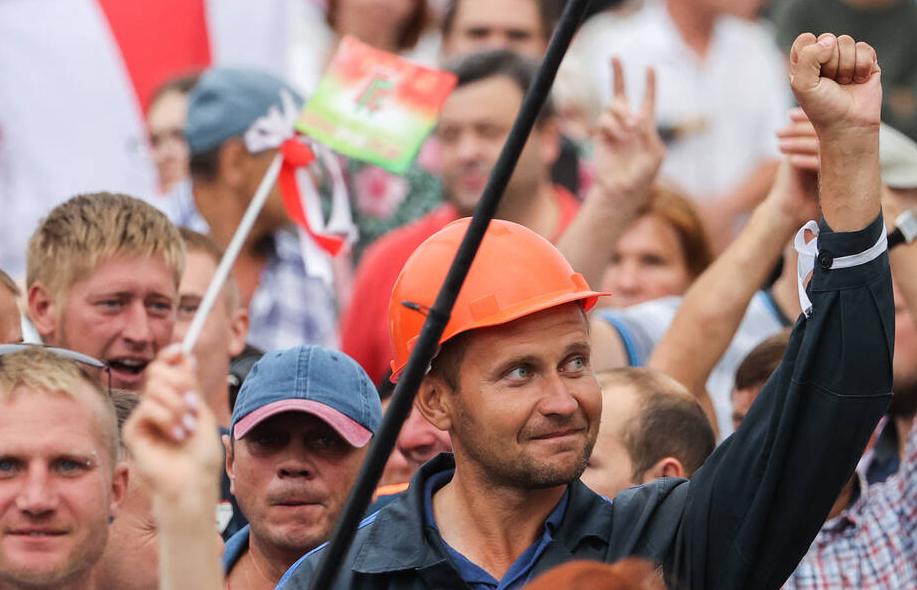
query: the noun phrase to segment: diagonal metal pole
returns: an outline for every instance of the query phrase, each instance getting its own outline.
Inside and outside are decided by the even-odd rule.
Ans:
[[[473,217],[432,308],[428,312],[417,343],[399,380],[382,424],[374,439],[329,543],[322,552],[323,556],[310,585],[310,590],[326,590],[331,588],[342,561],[352,542],[357,528],[365,513],[402,426],[410,412],[418,388],[438,347],[439,340],[449,320],[453,306],[488,226],[496,211],[497,207],[539,113],[548,96],[559,66],[582,19],[589,0],[569,0],[549,43],[544,60],[540,65],[524,98],[519,112],[474,213]]]

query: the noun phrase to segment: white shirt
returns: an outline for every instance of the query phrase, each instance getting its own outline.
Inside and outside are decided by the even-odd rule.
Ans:
[[[669,144],[667,156],[662,167],[662,175],[698,200],[729,194],[764,159],[778,156],[775,132],[788,121],[786,113],[792,102],[784,61],[770,31],[762,25],[730,16],[721,16],[716,23],[707,55],[702,59],[684,42],[663,4],[654,2],[629,19],[625,26],[617,28],[618,35],[606,39],[604,58],[598,61],[594,78],[600,85],[600,91],[607,100],[612,94],[610,59],[614,55],[620,56],[624,65],[628,94],[634,106],[642,102],[646,67],[653,65],[657,72],[657,119],[660,127],[699,126],[697,130]]]

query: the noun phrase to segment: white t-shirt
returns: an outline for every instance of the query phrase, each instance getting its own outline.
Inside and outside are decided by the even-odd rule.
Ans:
[[[629,98],[634,106],[642,102],[646,67],[653,65],[657,73],[657,119],[661,128],[687,127],[696,129],[671,142],[662,169],[662,176],[700,201],[731,192],[762,159],[779,157],[775,132],[787,122],[787,109],[792,105],[784,59],[776,45],[771,32],[763,25],[724,15],[717,20],[708,54],[702,59],[686,45],[663,4],[652,2],[624,23],[615,27],[616,34],[608,36],[593,77],[603,97],[610,99],[612,92],[610,60],[613,55],[620,56],[624,65]]]
[[[752,299],[741,323],[727,350],[711,373],[707,383],[707,388],[715,409],[721,440],[733,432],[731,417],[731,393],[737,368],[752,349],[765,339],[779,332],[790,324],[788,320],[784,317],[768,292],[759,291]],[[628,356],[628,365],[641,366],[646,363],[655,347],[669,328],[682,301],[681,296],[671,296],[620,309],[602,309],[595,314],[610,324],[618,332]]]

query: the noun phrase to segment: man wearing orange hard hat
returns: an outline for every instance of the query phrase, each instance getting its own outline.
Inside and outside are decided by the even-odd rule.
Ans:
[[[810,244],[800,232],[801,249],[810,254],[814,270],[808,292],[799,293],[806,313],[797,323],[784,360],[739,428],[689,481],[670,477],[619,493],[612,502],[592,492],[579,480],[595,443],[601,411],[601,393],[590,364],[591,342],[586,314],[599,297],[548,241],[522,226],[497,219],[490,223],[440,341],[440,348],[418,390],[415,406],[432,425],[450,434],[454,453],[443,453],[419,469],[406,492],[363,522],[340,566],[334,589],[496,588],[515,590],[553,566],[575,559],[613,562],[632,554],[656,562],[672,587],[700,589],[779,588],[805,553],[890,400],[894,314],[883,225],[879,207],[878,131],[881,94],[874,50],[849,38],[806,34],[796,40],[791,67],[794,92],[822,138],[821,204],[824,218]],[[395,285],[389,308],[390,333],[394,347],[393,378],[399,379],[469,223],[465,218],[449,225],[425,241],[407,261]],[[299,560],[277,584],[283,590],[307,588],[325,551],[320,548]]]

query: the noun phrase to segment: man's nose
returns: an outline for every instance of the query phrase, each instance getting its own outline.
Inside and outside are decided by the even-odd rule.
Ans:
[[[128,307],[126,311],[125,325],[122,334],[125,339],[138,344],[145,344],[151,342],[153,338],[151,320],[147,309],[143,302],[139,300],[131,303]]]
[[[547,416],[552,415],[566,417],[573,415],[579,409],[579,403],[577,399],[570,390],[566,379],[558,373],[555,372],[545,377],[545,394],[541,400],[539,407],[541,413]]]
[[[33,516],[41,516],[53,511],[57,508],[58,498],[52,479],[47,469],[42,466],[29,469],[23,481],[23,485],[16,497],[16,507],[20,510]]]

